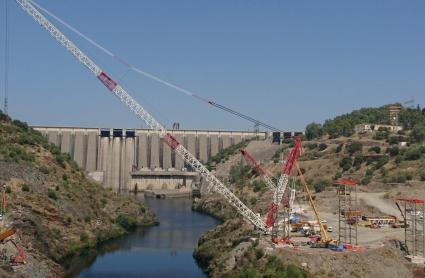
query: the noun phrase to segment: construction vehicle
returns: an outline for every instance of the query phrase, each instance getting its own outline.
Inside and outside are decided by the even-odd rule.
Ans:
[[[322,221],[321,221],[318,209],[314,201],[310,190],[301,170],[300,169],[298,163],[294,163],[297,170],[299,178],[304,187],[305,192],[307,193],[310,204],[313,210],[318,224],[320,229],[320,236],[312,238],[312,240],[310,246],[313,248],[330,248],[330,249],[334,248],[335,250],[336,246],[339,246],[339,242],[330,238],[327,229]]]
[[[266,234],[270,233],[269,225],[264,222],[260,215],[252,211],[218,179],[192,154],[175,138],[149,113],[113,79],[71,41],[42,14],[27,0],[15,0],[24,11],[38,24],[43,28],[84,66],[115,96],[131,111],[140,119],[143,120],[146,126],[158,134],[170,148],[188,164],[192,169],[200,174],[212,190],[222,195],[227,202],[231,205],[242,215],[244,219],[250,222],[258,229]],[[287,176],[283,175],[282,181],[279,188],[277,196],[281,198],[283,194],[282,191],[287,182]],[[290,157],[288,160],[293,164],[294,159]]]

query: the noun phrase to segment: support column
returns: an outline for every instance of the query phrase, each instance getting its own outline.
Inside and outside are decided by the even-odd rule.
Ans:
[[[154,133],[152,133],[150,134],[151,142],[151,155],[150,168],[153,169],[158,168],[160,167],[159,158],[159,138],[158,134]]]
[[[118,191],[119,187],[120,177],[120,166],[121,150],[121,146],[122,142],[120,137],[114,137],[113,139],[112,152],[112,159],[111,180],[111,187],[112,187],[114,191]]]
[[[138,167],[139,169],[144,168],[149,168],[148,161],[148,138],[146,133],[143,133],[138,136]]]
[[[187,146],[188,151],[194,155],[195,157],[196,155],[196,135],[194,134],[186,134]]]
[[[215,156],[219,151],[219,139],[218,135],[211,135],[210,137],[211,147],[210,145],[211,152],[211,156]]]
[[[58,131],[48,131],[48,137],[47,137],[49,142],[55,144],[57,147],[58,145]]]
[[[97,158],[97,142],[98,136],[97,132],[91,131],[89,133],[88,131],[87,148],[86,165],[85,167],[88,172],[92,172],[96,170]]]
[[[198,139],[199,137],[199,158],[201,162],[206,163],[208,160],[208,153],[207,138],[206,134],[199,134]]]
[[[223,149],[225,149],[229,147],[230,147],[231,143],[231,138],[230,136],[226,134],[226,135],[221,134],[222,146]]]
[[[121,186],[123,188],[127,191],[132,190],[132,188],[129,188],[130,174],[131,170],[132,172],[133,165],[135,165],[135,139],[134,137],[132,138],[126,138],[125,155],[125,159],[124,170],[122,174],[124,178],[122,183]]]
[[[179,155],[175,154],[175,164],[174,168],[180,171],[181,171],[184,166],[184,162],[182,158]],[[180,143],[184,145],[184,135],[182,134],[177,134],[175,137]]]
[[[171,149],[168,144],[164,142],[165,141],[161,139],[161,141],[163,145],[163,155],[162,153],[163,159],[163,164],[162,166],[164,170],[167,170],[172,167],[171,154]]]
[[[73,158],[78,165],[79,167],[83,168],[85,167],[84,163],[85,153],[85,149],[84,142],[85,136],[84,131],[76,131],[75,134],[74,150],[73,154]]]
[[[71,151],[71,132],[69,131],[63,131],[62,133],[61,148],[61,152],[64,153],[70,153]]]
[[[233,144],[237,144],[241,142],[242,140],[242,136],[240,135],[234,135],[233,138]]]

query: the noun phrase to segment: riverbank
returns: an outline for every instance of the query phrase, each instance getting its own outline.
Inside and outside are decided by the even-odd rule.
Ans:
[[[143,201],[157,216],[161,223],[157,226],[139,229],[125,236],[107,243],[101,246],[97,257],[93,259],[89,266],[83,265],[89,258],[83,256],[79,278],[92,277],[118,276],[135,277],[206,277],[191,256],[200,236],[219,224],[218,220],[203,214],[195,212],[191,209],[192,200],[188,198],[174,198],[166,199],[148,198],[138,195],[138,199]]]
[[[103,242],[119,237],[136,227],[153,225],[156,221],[154,214],[141,203],[129,197],[117,194],[86,178],[85,172],[66,154],[61,153],[59,148],[50,143],[39,133],[28,127],[26,123],[11,119],[0,112],[0,183],[4,198],[5,213],[0,219],[0,233],[9,229],[15,233],[0,243],[0,257],[0,277],[60,277],[64,275],[66,261],[89,249],[95,248]],[[9,257],[19,255],[20,262],[13,263]]]

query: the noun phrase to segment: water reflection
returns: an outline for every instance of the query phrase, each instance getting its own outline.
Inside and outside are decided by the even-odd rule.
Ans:
[[[218,221],[208,216],[191,211],[191,200],[182,198],[176,199],[154,199],[148,198],[143,200],[156,214],[160,221],[160,226],[137,230],[132,234],[102,246],[94,261],[90,259],[90,253],[78,267],[85,268],[84,264],[90,265],[77,276],[82,278],[101,277],[205,277],[195,262],[192,253],[201,235],[218,224]]]

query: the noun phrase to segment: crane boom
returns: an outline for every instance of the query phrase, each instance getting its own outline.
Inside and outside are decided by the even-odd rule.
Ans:
[[[307,182],[306,182],[301,170],[299,167],[298,163],[295,163],[298,174],[306,192],[308,196],[310,204],[315,214],[319,227],[320,227],[321,239],[322,242],[330,242],[331,240],[324,226],[321,222],[318,210],[316,205],[312,197],[312,195],[309,189]]]
[[[187,163],[204,178],[212,189],[222,195],[245,219],[249,221],[255,226],[267,234],[268,228],[259,215],[256,214],[251,210],[230,191],[224,184],[208,171],[208,169],[204,166],[187,150],[151,115],[134,99],[116,82],[110,77],[73,43],[32,5],[28,0],[15,0],[21,7],[25,11],[55,39],[73,55],[82,64],[100,80],[121,102],[139,118],[144,121],[147,126],[158,133],[160,137],[163,137],[165,142]]]
[[[276,190],[276,186],[271,179],[266,170],[266,169],[259,164],[257,162],[245,149],[240,149],[241,154],[242,154],[245,159],[256,172],[260,175],[261,175],[264,180],[266,184],[269,188],[270,190],[274,191]]]

